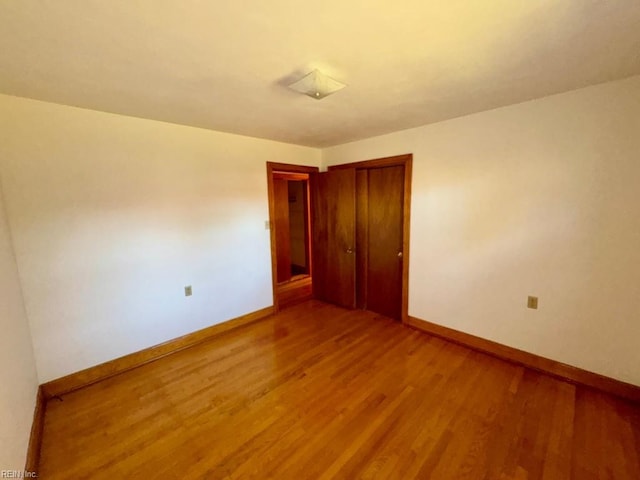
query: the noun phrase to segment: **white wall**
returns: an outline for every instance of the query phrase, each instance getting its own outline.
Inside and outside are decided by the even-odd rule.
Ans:
[[[0,470],[7,469],[24,470],[26,453],[34,411],[38,385],[32,346],[15,259],[12,249],[10,231],[6,220],[2,189],[0,185],[0,383],[1,387],[0,400]]]
[[[36,356],[40,383],[272,304],[269,242],[265,160],[318,166],[319,150],[0,95],[0,171]],[[640,208],[637,189],[640,184],[640,76],[323,150],[324,165],[413,152],[414,160],[409,314],[431,321],[640,385]],[[541,297],[538,311],[525,309],[527,294]],[[32,403],[34,379],[23,374]],[[183,286],[193,285],[194,297],[183,297]],[[25,318],[2,314],[2,322]]]
[[[640,386],[640,76],[499,109],[339,146],[323,150],[323,166],[406,153],[414,153],[409,296],[409,314],[430,321],[632,383]],[[526,299],[529,294],[540,296],[539,310],[527,310]]]
[[[39,380],[44,382],[273,304],[269,236],[264,224],[268,217],[266,161],[319,165],[321,153],[315,149],[0,95],[0,173],[4,176],[6,202],[35,350]],[[193,285],[193,297],[184,297],[183,286]]]

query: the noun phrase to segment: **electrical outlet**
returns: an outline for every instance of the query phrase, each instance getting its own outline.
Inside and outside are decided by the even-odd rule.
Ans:
[[[527,307],[531,309],[537,309],[538,307],[538,297],[534,296],[528,296]]]
[[[189,285],[184,287],[185,296],[191,296],[192,294],[192,286]]]

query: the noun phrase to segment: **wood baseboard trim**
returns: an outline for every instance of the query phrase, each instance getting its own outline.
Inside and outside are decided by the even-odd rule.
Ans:
[[[25,468],[25,472],[38,472],[39,468],[40,454],[42,442],[42,437],[44,425],[44,420],[46,408],[46,398],[42,386],[38,387],[32,425],[28,447]]]
[[[593,388],[634,402],[640,402],[640,386],[634,385],[543,357],[479,337],[423,320],[409,315],[407,325],[416,329],[452,342],[537,371],[571,383]]]
[[[274,313],[274,307],[270,306],[242,316],[205,328],[148,348],[80,371],[45,383],[41,386],[45,399],[66,394],[113,376],[135,368],[203,342],[222,333],[247,325],[270,316]]]

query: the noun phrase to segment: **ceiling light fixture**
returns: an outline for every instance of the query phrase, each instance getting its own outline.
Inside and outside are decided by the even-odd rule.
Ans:
[[[291,89],[309,96],[318,100],[323,98],[347,86],[327,76],[318,70],[313,70],[312,72],[303,77],[299,80],[287,86]]]

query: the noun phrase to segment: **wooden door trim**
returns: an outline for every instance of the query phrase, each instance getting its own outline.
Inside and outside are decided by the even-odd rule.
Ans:
[[[583,385],[592,388],[636,402],[640,402],[640,387],[629,383],[566,364],[496,342],[479,337],[415,317],[409,317],[408,326],[429,334],[466,347],[545,374],[573,384]]]
[[[146,364],[204,342],[216,336],[237,328],[242,327],[266,318],[273,314],[273,307],[269,306],[229,320],[224,321],[167,341],[85,369],[47,382],[41,385],[45,399],[46,400],[69,393]]]
[[[403,252],[402,291],[401,320],[403,324],[409,323],[408,306],[409,273],[410,245],[410,220],[412,166],[413,154],[403,154],[400,155],[337,165],[329,166],[327,170],[346,169],[361,169],[378,168],[392,166],[404,166],[403,230]]]
[[[303,173],[310,174],[319,172],[319,167],[306,166],[271,162],[266,162],[267,174],[268,197],[269,215],[270,244],[272,273],[272,288],[274,312],[279,311],[279,305],[277,295],[277,260],[276,243],[274,223],[275,215],[275,203],[273,177],[274,172],[294,173]],[[313,206],[310,199],[309,200],[310,210]],[[312,215],[310,215],[309,222],[311,222]]]
[[[407,163],[411,163],[413,158],[413,154],[404,154],[402,155],[386,157],[375,159],[342,164],[329,166],[328,170],[346,169],[351,168],[361,169],[376,168],[401,165],[406,166]]]
[[[277,171],[273,171],[273,178],[278,179],[290,180],[297,181],[307,181],[309,177],[309,173],[296,173]]]

